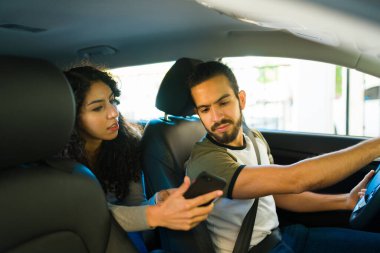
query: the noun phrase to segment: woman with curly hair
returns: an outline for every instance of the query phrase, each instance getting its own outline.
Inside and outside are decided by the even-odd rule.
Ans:
[[[158,192],[148,201],[146,200],[142,182],[143,176],[140,164],[139,146],[141,132],[138,127],[125,121],[117,109],[118,99],[120,92],[114,79],[106,72],[90,66],[83,66],[70,69],[64,73],[71,85],[76,101],[76,117],[75,126],[70,141],[62,153],[64,157],[73,159],[85,165],[93,172],[100,182],[107,197],[111,211],[118,222],[126,231],[140,231],[160,226],[180,230],[188,230],[197,225],[200,221],[205,220],[213,208],[213,204],[203,207],[201,205],[221,195],[222,191],[216,191],[190,200],[184,199],[183,194],[191,184],[186,176],[184,182],[178,189],[170,190],[171,194],[167,196],[167,191]]]

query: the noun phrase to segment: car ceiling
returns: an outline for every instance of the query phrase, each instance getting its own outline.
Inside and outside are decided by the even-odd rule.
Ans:
[[[356,68],[368,73],[380,76],[380,32],[377,21],[373,17],[367,20],[360,15],[350,12],[342,13],[337,7],[337,3],[327,12],[329,16],[323,17],[326,1],[244,0],[228,1],[218,0],[221,6],[224,2],[234,3],[234,6],[208,8],[192,0],[70,0],[62,1],[40,0],[1,0],[0,5],[0,54],[26,56],[43,58],[53,62],[63,68],[76,63],[83,58],[78,51],[89,48],[90,61],[103,63],[110,67],[116,67],[175,60],[184,56],[203,59],[210,59],[228,56],[256,55],[263,56],[280,56],[319,60]],[[313,32],[314,22],[320,32],[320,18],[337,24],[350,22],[346,25],[361,23],[352,32],[362,31],[364,27],[370,27],[368,33],[358,33],[357,44],[354,36],[342,36],[341,28],[345,33],[350,32],[350,27],[333,25],[330,32],[339,42],[332,45],[324,41],[320,42],[296,35],[287,29],[287,25],[295,19],[302,26],[304,21]],[[248,11],[249,17],[255,24],[244,22],[229,16],[232,7],[235,16]],[[278,20],[283,23],[278,27],[263,26],[259,19],[269,22]],[[310,15],[295,15],[304,11],[313,11]],[[291,11],[291,8],[299,6],[306,9]],[[114,54],[110,53],[109,48],[117,50]],[[277,6],[275,11],[269,7]],[[310,18],[314,12],[315,18]],[[367,40],[362,36],[369,36]]]

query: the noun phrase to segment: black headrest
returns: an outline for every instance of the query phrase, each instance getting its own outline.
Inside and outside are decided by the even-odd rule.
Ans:
[[[0,108],[1,106],[0,115],[1,120],[0,129],[0,168],[37,160],[57,153],[66,143],[69,139],[74,125],[75,117],[75,104],[73,95],[68,82],[61,71],[53,65],[43,60],[6,56],[0,56]]]
[[[201,60],[186,58],[182,58],[177,60],[173,66],[169,70],[166,74],[160,86],[156,99],[156,106],[159,110],[163,111],[168,114],[178,116],[188,116],[194,114],[192,100],[189,88],[188,87],[188,79],[190,75],[194,70],[197,65],[202,62]]]

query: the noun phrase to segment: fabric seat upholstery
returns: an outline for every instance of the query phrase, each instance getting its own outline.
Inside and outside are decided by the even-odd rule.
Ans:
[[[0,210],[0,252],[24,253],[65,252],[75,253],[84,252],[137,252],[125,234],[113,220],[108,209],[104,194],[94,175],[82,164],[49,158],[60,151],[69,139],[74,124],[75,114],[75,107],[73,95],[69,85],[61,71],[53,65],[43,60],[5,56],[0,56],[0,98],[1,108],[0,115],[2,122],[0,129],[0,198],[2,202]]]

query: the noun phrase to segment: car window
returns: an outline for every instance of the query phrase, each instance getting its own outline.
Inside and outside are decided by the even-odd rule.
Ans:
[[[140,123],[144,124],[147,120],[164,116],[164,113],[155,108],[155,101],[159,86],[166,73],[175,62],[161,62],[163,63],[158,63],[113,69],[110,71],[116,78],[119,82],[119,86],[121,89],[121,93],[119,109],[122,114],[131,122]]]
[[[249,126],[263,129],[358,136],[380,136],[380,79],[376,77],[343,67],[321,62],[287,58],[265,57],[229,57],[220,60],[231,68],[236,76],[240,88],[247,93],[247,103],[244,112],[244,116]],[[120,80],[122,92],[121,103],[119,109],[131,122],[144,122],[152,118],[162,117],[164,113],[155,108],[155,99],[160,84],[165,74],[174,62],[159,63],[115,69],[111,71]]]
[[[360,72],[339,66],[320,62],[296,59],[267,57],[234,57],[221,60],[233,69],[240,87],[247,92],[247,105],[244,113],[247,123],[258,128],[304,132],[360,136],[380,136],[380,99],[379,94],[380,79]]]

